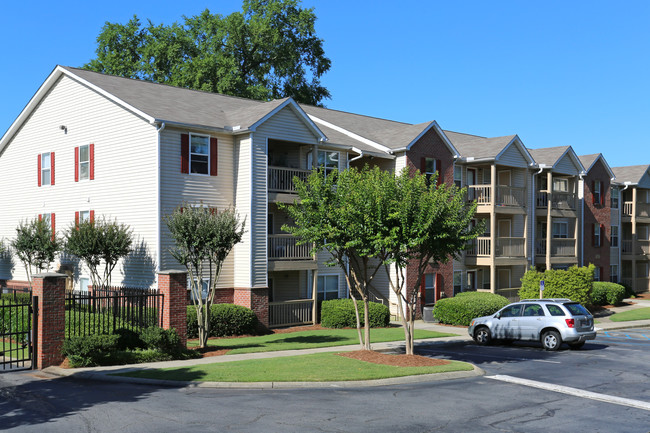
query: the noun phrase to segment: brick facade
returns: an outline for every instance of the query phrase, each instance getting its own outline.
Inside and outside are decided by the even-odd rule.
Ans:
[[[35,355],[36,363],[35,368],[40,369],[59,364],[64,360],[61,351],[65,335],[65,290],[66,274],[48,273],[33,276],[33,296],[38,296],[37,329],[35,333],[36,341]]]
[[[158,273],[158,291],[163,294],[162,328],[167,329],[174,328],[181,339],[182,346],[186,346],[187,340],[187,273],[184,271],[166,271]]]
[[[233,303],[242,306],[249,308],[255,312],[259,321],[263,326],[268,327],[269,325],[269,313],[268,288],[235,288],[233,292]]]
[[[600,281],[609,281],[610,277],[610,256],[611,234],[610,176],[606,168],[601,159],[599,159],[587,174],[584,179],[584,217],[583,222],[584,226],[583,251],[583,264],[588,265],[592,263],[601,269]],[[601,182],[601,193],[604,199],[600,202],[594,203],[594,182]],[[594,246],[594,226],[598,227],[602,226],[600,246]],[[621,233],[619,227],[619,243],[621,238]]]
[[[443,140],[434,128],[430,128],[409,150],[406,155],[407,161],[407,165],[413,173],[417,170],[422,171],[422,164],[423,158],[434,158],[440,163],[442,170],[442,181],[447,184],[453,184],[454,180],[454,156]],[[429,265],[425,273],[440,274],[438,281],[442,284],[441,291],[448,297],[453,297],[453,263],[451,260],[447,263],[443,264]],[[407,268],[407,286],[408,294],[415,286],[418,277],[417,272],[417,265],[411,263]],[[422,295],[418,302],[417,315],[420,315],[423,299]]]

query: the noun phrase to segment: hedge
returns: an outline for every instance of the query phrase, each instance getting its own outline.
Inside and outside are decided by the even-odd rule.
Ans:
[[[625,299],[626,293],[626,289],[621,285],[609,282],[593,282],[592,301],[593,305],[618,305]]]
[[[321,309],[321,326],[328,328],[341,328],[352,327],[356,328],[356,318],[353,301],[352,299],[336,299],[322,302]],[[379,303],[369,302],[369,321],[370,327],[385,327],[389,325],[390,321],[390,314],[388,306]],[[364,307],[362,301],[357,301],[362,327],[364,323]]]
[[[257,329],[258,323],[257,317],[251,309],[245,307],[232,304],[212,304],[210,312],[210,337],[221,337],[226,336],[255,334]],[[198,338],[198,326],[196,309],[193,305],[187,306],[187,334],[188,338]]]
[[[545,289],[543,293],[543,298],[567,298],[585,305],[589,305],[591,301],[591,294],[593,283],[593,277],[595,268],[592,263],[587,267],[581,267],[573,266],[566,270],[558,270],[548,269],[543,272],[540,272],[532,268],[525,273],[521,280],[522,286],[519,292],[520,299],[537,299],[540,295],[540,280],[545,280]]]
[[[452,298],[443,298],[436,302],[433,311],[433,317],[441,323],[453,325],[468,326],[473,318],[490,315],[509,304],[509,301],[503,296],[487,292],[464,292],[458,294]]]

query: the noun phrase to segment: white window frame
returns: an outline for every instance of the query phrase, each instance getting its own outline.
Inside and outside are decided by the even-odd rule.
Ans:
[[[82,145],[78,147],[79,151],[79,162],[78,160],[79,168],[79,181],[90,180],[90,145]],[[82,161],[82,149],[86,148],[87,159]],[[84,177],[84,175],[83,167],[86,167],[86,172]]]
[[[424,283],[424,292],[425,304],[430,304],[436,302],[436,273],[427,273],[424,276],[425,285]]]
[[[454,165],[454,183],[455,183],[457,187],[461,188],[462,186],[462,167],[458,166],[459,165]]]
[[[43,213],[41,214],[40,215],[42,220],[46,222],[49,227],[51,227],[51,213]]]
[[[618,283],[618,277],[619,279],[618,270],[618,265],[616,264],[611,264],[610,267],[610,282]]]
[[[602,192],[602,182],[598,180],[594,182],[594,187],[593,196],[594,196],[593,200],[594,204],[599,205],[601,204],[602,196],[601,198]]]
[[[613,209],[617,209],[619,208],[620,198],[620,191],[618,188],[614,187],[611,190],[610,203],[610,207]]]
[[[610,246],[613,247],[619,247],[619,226],[611,226],[610,231]]]
[[[435,173],[438,171],[437,168],[437,161],[435,158],[425,157],[425,173],[423,173],[426,177],[427,183],[429,183],[431,178],[434,177]],[[428,169],[432,168],[432,171]],[[432,167],[428,166],[431,164]]]
[[[51,152],[41,153],[41,186],[51,186],[51,177],[52,165]],[[46,167],[45,160],[46,156],[48,162]]]
[[[210,176],[210,165],[211,161],[210,148],[210,136],[205,134],[189,133],[189,174],[204,176]],[[193,155],[200,156],[207,156],[206,173],[193,172],[192,165]],[[192,143],[193,137],[200,137],[207,138],[207,154],[201,153],[196,153],[192,151]]]
[[[79,223],[90,221],[90,212],[92,212],[88,209],[86,210],[82,210],[78,211],[79,215]]]
[[[569,192],[569,185],[568,179],[564,178],[554,178],[553,181],[553,192],[558,192],[565,193]],[[562,186],[560,188],[556,187],[558,186]]]
[[[326,176],[330,174],[334,170],[340,170],[340,164],[341,156],[340,152],[336,151],[324,150],[318,150],[317,159],[317,167],[323,169]],[[330,158],[328,161],[328,154],[337,154],[335,159]],[[335,162],[335,166],[329,166],[327,161]],[[322,156],[322,165],[321,162],[321,154]]]
[[[597,247],[603,246],[602,245],[601,232],[601,228],[600,224],[596,223],[594,225],[594,234],[593,232],[594,238],[594,246]]]
[[[339,274],[321,274],[319,273],[317,277],[317,282],[316,286],[317,294],[317,300],[322,300],[339,299]],[[327,279],[334,278],[336,279],[336,297],[332,298],[327,298],[326,295],[328,293],[334,293],[334,290],[327,290]],[[322,286],[323,290],[321,290],[320,283],[322,277],[323,279],[323,284]],[[322,292],[322,299],[320,296]]]
[[[210,286],[210,278],[203,278],[202,281],[202,288],[201,292],[202,298],[203,299],[205,300],[209,294]],[[191,297],[193,297],[194,296],[189,279],[188,277],[188,289],[190,292]],[[194,278],[194,281],[198,281],[198,278]]]

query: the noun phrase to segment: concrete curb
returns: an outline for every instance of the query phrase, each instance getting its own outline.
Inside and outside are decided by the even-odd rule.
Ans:
[[[382,379],[355,381],[307,382],[226,382],[179,381],[139,378],[110,375],[119,372],[133,371],[136,369],[130,368],[108,372],[84,371],[78,371],[56,367],[48,367],[42,371],[49,374],[62,377],[69,377],[77,379],[87,379],[107,382],[136,384],[177,388],[210,388],[233,389],[279,389],[324,388],[351,388],[384,386],[458,379],[485,375],[485,370],[473,365],[473,371],[463,371],[416,375]]]

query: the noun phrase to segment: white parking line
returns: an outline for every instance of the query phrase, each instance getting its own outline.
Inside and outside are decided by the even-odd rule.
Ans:
[[[484,376],[487,378],[536,388],[571,395],[578,397],[620,405],[650,411],[650,403],[642,401],[618,397],[605,394],[597,393],[569,387],[541,382],[504,375],[496,375],[492,376]]]

